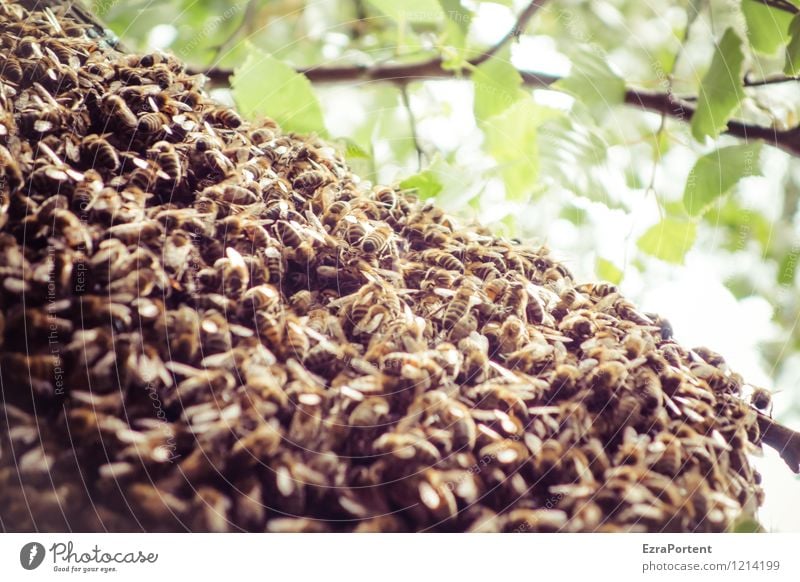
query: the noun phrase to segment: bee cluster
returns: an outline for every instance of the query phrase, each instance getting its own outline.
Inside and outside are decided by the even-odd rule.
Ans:
[[[270,119],[254,125],[209,99],[175,58],[159,54],[132,57],[102,46],[79,25],[3,1],[0,5],[0,375],[3,396],[0,441],[0,524],[6,530],[386,531],[718,531],[761,503],[760,478],[746,458],[761,442],[754,411],[740,399],[743,382],[713,351],[685,349],[671,339],[667,323],[641,312],[609,284],[579,284],[547,251],[499,238],[476,226],[462,227],[440,209],[389,187],[369,187],[352,175],[333,147],[313,138],[283,134]]]

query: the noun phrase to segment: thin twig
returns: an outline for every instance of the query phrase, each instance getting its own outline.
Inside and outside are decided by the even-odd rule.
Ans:
[[[783,75],[776,75],[760,79],[751,79],[746,76],[742,84],[746,87],[757,87],[798,81],[800,78]]]
[[[477,57],[468,62],[473,66],[477,66],[487,61],[497,54],[502,48],[514,39],[518,39],[520,35],[524,32],[532,18],[545,3],[547,0],[531,1],[526,8],[519,14],[514,25],[499,42]]]
[[[755,0],[764,5],[792,14],[796,14],[800,13],[800,9],[796,6],[787,0]]]
[[[411,107],[408,92],[408,88],[407,84],[402,84],[400,87],[400,92],[403,104],[408,116],[409,121],[409,125],[414,147],[417,153],[418,166],[417,171],[421,171],[423,166],[423,158],[427,157],[421,146],[418,136],[417,127],[415,116]]]

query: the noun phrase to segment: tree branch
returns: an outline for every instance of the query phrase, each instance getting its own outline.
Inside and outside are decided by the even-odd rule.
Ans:
[[[728,120],[726,134],[742,138],[748,140],[759,139],[784,150],[793,155],[800,156],[800,127],[783,130],[772,127],[751,124],[736,120]],[[625,103],[644,109],[665,114],[689,122],[694,112],[693,106],[671,94],[632,89],[627,89],[625,97]]]
[[[297,70],[315,83],[336,82],[352,80],[406,82],[434,77],[451,76],[455,74],[443,68],[443,59],[435,58],[421,63],[382,65],[376,67],[364,66],[317,67]],[[498,42],[476,57],[466,62],[468,67],[476,67],[487,61],[497,54],[501,49],[524,31],[532,18],[547,0],[533,0],[518,16],[514,25]],[[233,72],[229,69],[213,67],[205,70],[192,71],[190,72],[206,75],[213,84],[226,85]]]
[[[768,445],[777,451],[793,472],[800,473],[800,433],[794,431],[778,423],[768,416],[756,410],[758,423],[761,434],[761,442]]]
[[[314,83],[327,83],[352,81],[404,83],[444,78],[458,78],[458,73],[443,68],[441,60],[433,59],[422,63],[387,65],[376,67],[345,66],[304,69],[299,71]],[[625,103],[638,108],[665,114],[673,118],[684,121],[690,121],[695,109],[687,100],[678,98],[674,94],[629,88],[625,92]],[[794,155],[800,156],[800,128],[793,128],[785,130],[747,123],[730,119],[725,133],[745,139],[761,139]],[[548,88],[562,77],[531,71],[519,71],[525,86],[536,88]],[[216,70],[212,69],[206,73],[215,84],[226,84],[231,71]]]
[[[518,16],[514,26],[507,32],[501,40],[479,56],[470,61],[471,66],[477,66],[487,61],[497,54],[503,47],[514,39],[519,37],[525,30],[530,21],[540,8],[545,4],[546,0],[539,0],[538,2],[534,0],[527,5],[527,6]]]
[[[743,81],[743,85],[746,87],[755,87],[779,84],[790,82],[796,82],[800,80],[800,78],[783,75],[775,75],[760,79],[751,79],[746,76]]]
[[[800,9],[796,6],[787,0],[754,0],[769,7],[777,9],[792,14],[796,14],[800,13]]]

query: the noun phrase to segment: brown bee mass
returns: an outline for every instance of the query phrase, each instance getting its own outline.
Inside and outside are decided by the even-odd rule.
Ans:
[[[713,351],[685,349],[608,284],[580,285],[543,249],[502,240],[480,227],[463,227],[435,206],[385,186],[370,188],[352,174],[334,149],[317,138],[283,134],[271,119],[254,124],[210,100],[175,58],[163,55],[131,56],[104,47],[65,18],[61,27],[47,13],[18,10],[2,0],[0,78],[0,377],[3,397],[0,442],[0,524],[4,530],[96,531],[719,531],[759,505],[763,491],[747,456],[761,445],[757,413],[740,398],[743,382]]]

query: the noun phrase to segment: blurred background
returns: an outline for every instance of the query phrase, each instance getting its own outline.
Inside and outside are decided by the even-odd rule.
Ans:
[[[670,1],[496,0],[237,0],[98,0],[86,3],[131,49],[172,51],[199,72],[209,71],[208,87],[220,101],[236,104],[248,116],[270,115],[289,131],[314,132],[331,140],[366,181],[399,185],[437,202],[466,222],[478,220],[505,235],[544,243],[582,280],[609,279],[646,310],[666,316],[684,346],[710,346],[751,383],[774,390],[773,415],[788,426],[800,428],[800,338],[797,264],[800,257],[800,159],[791,150],[791,131],[800,121],[800,93],[792,64],[800,49],[800,22],[794,2],[747,0]],[[800,531],[800,481],[770,449],[756,461],[765,478],[766,502],[758,517],[769,531]],[[778,131],[775,139],[746,140],[723,131],[730,116],[747,126]],[[646,110],[637,96],[656,96],[662,111]],[[692,109],[704,110],[705,127],[699,115],[689,124]]]

